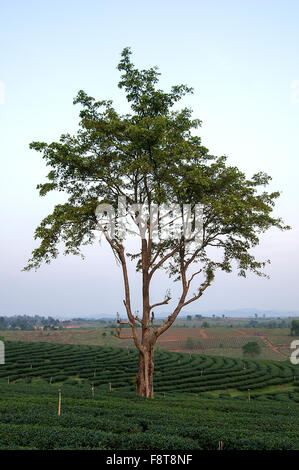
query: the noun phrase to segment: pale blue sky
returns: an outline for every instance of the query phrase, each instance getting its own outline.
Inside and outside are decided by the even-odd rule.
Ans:
[[[263,309],[298,309],[298,244],[298,171],[299,144],[298,139],[299,117],[299,4],[298,0],[222,1],[169,1],[70,1],[66,0],[8,1],[3,0],[0,12],[0,90],[5,86],[4,103],[0,104],[1,206],[1,253],[0,314],[28,314],[75,315],[122,312],[122,277],[108,249],[97,246],[88,249],[86,261],[71,257],[62,257],[37,272],[20,273],[34,245],[33,230],[60,199],[56,194],[40,199],[35,188],[47,172],[39,154],[29,150],[28,145],[33,140],[57,140],[61,133],[76,131],[78,108],[72,105],[72,100],[80,88],[99,99],[113,99],[118,111],[127,112],[123,92],[117,88],[119,73],[116,68],[123,48],[130,45],[134,53],[133,60],[138,67],[160,66],[161,86],[167,88],[173,84],[184,83],[195,88],[195,93],[182,103],[193,107],[194,115],[202,120],[201,135],[204,143],[214,154],[228,154],[230,163],[237,165],[249,175],[262,169],[273,176],[272,188],[284,191],[276,210],[294,229],[286,234],[274,231],[263,237],[257,252],[264,258],[271,258],[272,264],[268,269],[271,281],[250,276],[245,280],[232,275],[217,275],[215,284],[197,303],[189,305],[188,311],[201,312],[209,309],[255,307]],[[154,287],[154,300],[159,301],[169,284],[168,278],[160,278]],[[135,308],[140,310],[139,281],[132,273],[136,297]]]

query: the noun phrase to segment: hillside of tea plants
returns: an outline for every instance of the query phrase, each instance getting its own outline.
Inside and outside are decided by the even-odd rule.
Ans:
[[[156,351],[155,390],[155,400],[147,400],[136,397],[134,392],[137,367],[137,352],[129,349],[38,343],[6,342],[6,363],[0,366],[0,449],[94,449],[117,450],[135,449],[166,450],[217,449],[221,440],[225,449],[298,449],[299,421],[298,413],[299,393],[299,367],[287,362],[280,362],[207,356]],[[61,393],[61,409],[58,417],[58,398]]]

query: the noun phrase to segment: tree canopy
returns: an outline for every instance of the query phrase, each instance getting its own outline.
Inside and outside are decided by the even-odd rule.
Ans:
[[[81,246],[93,242],[96,223],[95,210],[99,202],[105,200],[117,208],[117,197],[123,195],[132,203],[201,203],[204,207],[204,238],[200,253],[209,245],[223,247],[223,259],[214,265],[230,272],[232,259],[238,262],[239,274],[244,276],[247,268],[260,275],[265,262],[256,261],[248,249],[257,245],[261,233],[274,226],[285,230],[282,220],[271,215],[275,201],[279,196],[279,192],[257,191],[269,183],[271,177],[261,172],[249,179],[236,167],[227,165],[227,157],[213,157],[202,144],[200,137],[191,132],[200,126],[200,121],[192,118],[192,111],[188,108],[173,111],[173,105],[193,89],[184,85],[173,86],[170,92],[166,93],[156,88],[159,74],[156,68],[138,71],[130,61],[130,50],[125,48],[118,68],[122,73],[119,87],[124,88],[133,113],[120,116],[115,110],[110,100],[97,101],[81,90],[73,102],[81,105],[79,129],[77,135],[63,134],[57,143],[32,142],[29,147],[40,152],[51,170],[48,175],[48,182],[38,185],[40,195],[44,196],[50,191],[64,191],[69,198],[65,204],[56,206],[52,214],[45,218],[36,230],[35,237],[41,240],[40,247],[33,251],[33,256],[25,269],[38,268],[42,262],[48,262],[58,254],[58,241],[65,242],[65,254],[79,254]]]

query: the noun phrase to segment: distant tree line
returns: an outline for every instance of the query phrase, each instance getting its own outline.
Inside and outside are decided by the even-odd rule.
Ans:
[[[63,327],[63,322],[50,316],[46,318],[46,317],[35,315],[36,316],[21,315],[9,316],[11,317],[4,316],[0,316],[0,330],[14,330],[18,329],[27,331],[31,331],[39,327],[45,329],[54,329]]]
[[[276,320],[250,320],[248,327],[253,328],[257,327],[260,328],[268,328],[272,329],[279,328],[286,328],[290,327],[290,321],[287,319],[278,319]],[[243,326],[246,327],[246,325]]]

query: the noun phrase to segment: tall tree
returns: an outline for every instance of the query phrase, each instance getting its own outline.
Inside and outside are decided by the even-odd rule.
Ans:
[[[287,229],[282,220],[271,215],[278,192],[267,192],[259,188],[266,186],[271,178],[263,173],[257,173],[250,180],[236,167],[228,166],[226,156],[215,157],[201,144],[201,140],[195,131],[200,125],[200,120],[192,118],[192,111],[188,108],[176,109],[176,103],[193,90],[184,85],[173,86],[168,93],[158,88],[159,73],[156,67],[138,71],[130,60],[131,51],[127,47],[122,53],[118,69],[121,73],[119,87],[124,89],[132,111],[124,115],[118,114],[110,101],[97,101],[81,90],[73,102],[81,105],[79,130],[76,135],[64,134],[57,143],[32,142],[30,147],[41,153],[50,169],[47,182],[38,185],[40,195],[44,196],[50,191],[64,191],[68,197],[67,203],[56,206],[51,214],[44,219],[36,230],[35,237],[41,244],[34,250],[25,270],[36,269],[44,262],[48,263],[58,255],[60,241],[65,245],[64,253],[78,255],[83,245],[95,243],[97,229],[103,233],[121,267],[124,282],[126,321],[118,320],[117,335],[122,339],[121,328],[123,323],[131,327],[131,337],[139,351],[139,365],[137,387],[138,395],[153,398],[154,348],[158,338],[172,325],[182,308],[199,299],[211,284],[217,269],[231,273],[234,263],[241,277],[250,271],[262,277],[266,262],[257,260],[249,250],[258,244],[260,234],[272,227]],[[152,279],[160,269],[165,269],[181,286],[180,298],[163,324],[155,326],[154,309],[171,301],[169,292],[161,301],[152,301],[150,291]],[[110,230],[109,224],[103,221],[103,216],[112,217],[109,211],[97,213],[99,202],[113,208],[118,216],[129,215],[140,236],[140,244],[136,253],[125,253],[125,229]],[[127,265],[130,258],[142,276],[142,312],[139,316],[132,312],[130,284]],[[120,197],[126,199],[123,214],[117,211]],[[197,224],[199,204],[201,223],[199,231]],[[196,292],[190,294],[191,285],[197,284]],[[188,217],[192,231],[185,230]],[[149,216],[156,213],[154,226]]]

